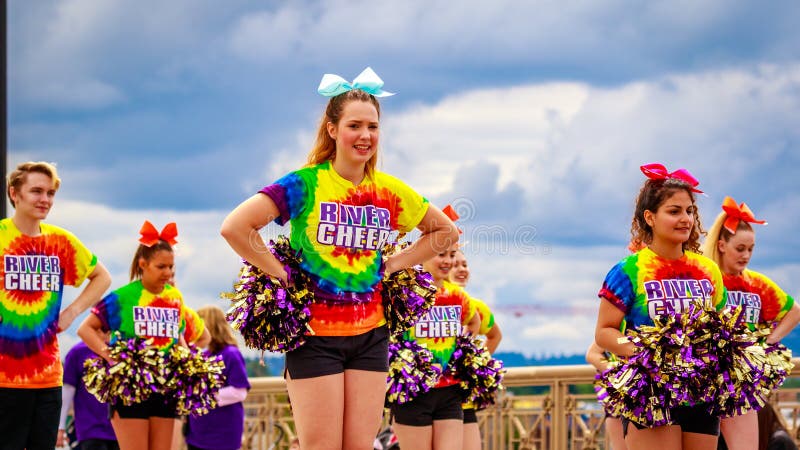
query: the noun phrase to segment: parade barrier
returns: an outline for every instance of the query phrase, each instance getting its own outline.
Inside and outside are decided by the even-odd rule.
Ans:
[[[605,438],[603,425],[604,413],[597,401],[592,385],[595,374],[594,367],[587,365],[566,365],[562,366],[534,366],[509,368],[504,379],[506,390],[499,393],[499,398],[494,406],[478,412],[478,420],[485,450],[607,450],[609,446]],[[279,377],[250,378],[252,388],[245,403],[246,423],[243,449],[262,450],[288,448],[288,443],[295,434],[284,380]],[[794,358],[795,367],[784,386],[772,396],[771,403],[779,411],[791,436],[798,442],[798,433],[800,426],[800,358]]]

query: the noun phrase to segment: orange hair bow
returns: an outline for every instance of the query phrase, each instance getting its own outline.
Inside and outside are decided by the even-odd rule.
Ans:
[[[757,224],[767,224],[767,222],[763,220],[758,220],[755,218],[753,213],[745,203],[737,204],[734,199],[729,196],[726,196],[723,202],[722,207],[723,211],[726,213],[727,217],[723,225],[727,230],[734,235],[741,220],[742,221]]]
[[[442,211],[444,214],[454,222],[456,222],[460,217],[456,212],[452,206],[448,204],[448,205],[443,208]],[[463,231],[459,228],[458,227],[459,234],[463,234]]]
[[[160,233],[151,222],[145,220],[145,221],[140,230],[141,237],[140,237],[139,242],[143,245],[150,247],[154,246],[160,239],[170,244],[171,246],[177,244],[176,238],[178,234],[176,222],[171,222],[164,226]]]
[[[664,165],[657,163],[652,163],[640,166],[640,169],[647,178],[656,180],[665,179],[674,179],[688,183],[692,192],[703,194],[703,191],[696,188],[699,184],[699,181],[695,178],[685,169],[682,168],[669,173]]]

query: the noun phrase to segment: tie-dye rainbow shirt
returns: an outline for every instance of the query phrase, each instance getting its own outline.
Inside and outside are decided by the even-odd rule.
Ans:
[[[481,319],[480,326],[478,333],[480,335],[486,335],[494,327],[495,323],[495,319],[493,314],[487,304],[481,300],[473,297],[472,296],[471,301],[479,314]]]
[[[22,234],[9,217],[0,221],[0,247],[3,255],[0,270],[3,288],[0,294],[0,388],[44,388],[61,386],[63,370],[61,362],[57,337],[58,321],[64,284],[79,287],[97,265],[97,259],[74,235],[56,226],[40,223],[40,236],[33,237]]]
[[[202,333],[204,324],[195,322],[200,319],[198,315],[192,313],[184,304],[180,290],[168,284],[160,294],[154,294],[145,289],[140,280],[136,280],[110,293],[91,310],[98,317],[102,324],[104,331],[120,332],[122,339],[134,338],[153,339],[153,346],[165,352],[180,340],[181,333],[188,342],[192,336],[187,336],[186,330],[194,330],[189,333]]]
[[[187,343],[194,343],[201,338],[205,329],[205,325],[203,320],[195,310],[184,305],[186,314],[186,327],[184,331],[184,337]]]
[[[724,307],[726,299],[722,276],[718,267],[713,261],[701,255],[691,252],[685,252],[683,257],[676,260],[662,258],[647,247],[625,258],[612,268],[608,274],[598,295],[618,307],[625,315],[621,329],[636,328],[642,325],[653,325],[653,318],[659,315],[680,313],[693,302],[703,302],[709,299],[718,310]]]
[[[385,323],[380,295],[376,287],[381,279],[381,247],[392,238],[394,232],[409,232],[419,224],[427,211],[428,201],[398,179],[378,171],[357,185],[341,177],[329,162],[307,167],[288,174],[260,191],[270,197],[278,207],[280,215],[274,220],[279,224],[291,223],[290,243],[293,248],[302,251],[303,259],[302,268],[311,275],[324,295],[318,295],[318,299],[325,297],[332,301],[319,301],[311,305],[311,327],[316,334],[322,336],[350,336],[365,333]],[[353,293],[364,301],[358,305],[336,301],[337,297],[347,297]]]
[[[487,335],[494,326],[495,324],[495,319],[493,314],[487,304],[481,300],[470,296],[470,303],[475,307],[476,311],[480,318],[480,327],[478,331],[478,335]],[[467,402],[462,405],[462,409],[474,409],[475,407],[472,402]]]
[[[744,319],[750,329],[754,331],[758,323],[770,324],[781,320],[794,304],[794,299],[785,292],[769,278],[760,273],[749,270],[745,270],[742,275],[723,275],[723,281],[727,290],[727,307],[734,308],[741,305],[744,310]]]
[[[445,372],[456,347],[456,339],[462,332],[463,327],[467,325],[476,313],[475,305],[472,298],[460,287],[444,280],[442,288],[438,290],[433,307],[414,326],[403,334],[403,339],[410,341],[415,340],[420,345],[431,351],[434,363]],[[448,376],[443,376],[435,387],[444,387],[457,384],[458,380]]]

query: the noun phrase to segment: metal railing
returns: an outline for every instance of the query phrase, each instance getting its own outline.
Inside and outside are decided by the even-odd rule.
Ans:
[[[597,402],[592,388],[595,372],[593,367],[588,365],[509,368],[505,378],[506,391],[501,392],[495,405],[478,413],[478,422],[483,440],[483,450],[608,450],[609,446],[604,433],[604,412]],[[246,422],[243,448],[252,450],[287,449],[290,441],[294,436],[294,427],[284,380],[279,377],[250,378],[252,387],[245,403]],[[780,412],[789,433],[797,443],[800,424],[800,387],[783,387],[773,395],[772,403]],[[795,367],[785,386],[800,386],[800,357],[793,360]]]

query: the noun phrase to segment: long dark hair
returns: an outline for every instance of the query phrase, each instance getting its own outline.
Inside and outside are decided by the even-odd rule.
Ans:
[[[653,230],[644,218],[644,211],[656,212],[660,206],[676,192],[682,190],[686,191],[689,195],[694,206],[696,198],[689,184],[678,179],[669,178],[665,179],[647,179],[641,189],[637,198],[631,226],[631,242],[629,248],[638,250],[653,242]],[[698,211],[695,206],[693,214],[694,222],[689,239],[682,244],[683,251],[690,251],[701,254],[699,240],[701,235],[705,234],[702,228]]]

